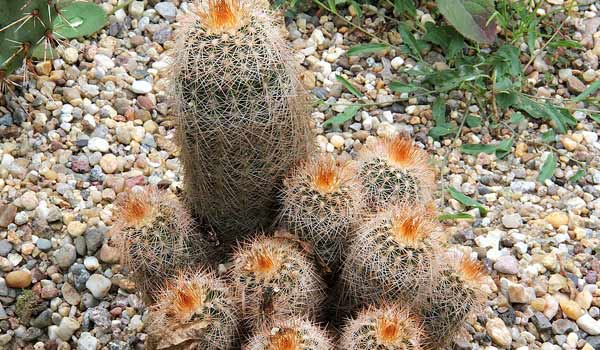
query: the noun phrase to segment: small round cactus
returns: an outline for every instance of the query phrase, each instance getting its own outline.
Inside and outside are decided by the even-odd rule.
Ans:
[[[241,302],[243,316],[249,326],[257,329],[270,326],[271,320],[297,316],[315,320],[319,314],[321,305],[325,297],[324,284],[317,272],[313,263],[296,247],[296,243],[286,238],[277,238],[261,237],[249,242],[235,253],[230,275],[237,295]]]
[[[154,187],[148,187],[138,192],[130,191],[120,198],[114,211],[115,221],[111,231],[112,238],[116,241],[120,251],[121,261],[129,270],[141,291],[151,299],[154,291],[158,288],[180,268],[190,266],[196,262],[205,262],[206,243],[200,235],[195,232],[193,220],[189,214],[182,206],[176,196],[169,192],[160,190]]]
[[[149,343],[156,349],[191,349],[226,350],[234,347],[239,338],[238,329],[237,303],[227,286],[212,273],[204,271],[194,272],[185,271],[179,273],[176,278],[167,283],[158,294],[156,303],[150,310],[150,320],[149,332],[151,336]]]
[[[339,348],[346,350],[418,350],[422,349],[421,342],[421,328],[419,322],[409,313],[408,309],[395,305],[387,305],[379,308],[370,307],[360,312],[356,318],[348,321],[343,330],[340,341]]]
[[[435,178],[434,170],[429,166],[427,153],[415,146],[413,140],[403,134],[392,139],[382,139],[373,144],[362,149],[359,154],[360,173],[364,188],[367,205],[373,210],[385,209],[390,205],[424,203],[430,200]]]
[[[251,350],[332,350],[333,346],[325,331],[316,326],[310,321],[299,319],[290,319],[282,322],[274,322],[272,328],[266,328],[262,331],[254,335],[244,349]]]
[[[481,287],[482,281],[485,276],[484,268],[480,263],[460,254],[449,254],[444,257],[444,262],[436,278],[436,283],[427,299],[420,309],[420,313],[422,318],[425,337],[424,341],[429,349],[437,349],[449,345],[461,329],[468,318],[483,308],[486,296]]]
[[[341,277],[344,297],[340,300],[354,300],[350,304],[354,303],[363,306],[370,303],[402,301],[407,305],[413,305],[419,302],[426,294],[433,281],[433,259],[439,227],[433,220],[422,214],[427,210],[421,207],[399,206],[379,214],[371,221],[364,224],[358,229],[349,249],[343,268]]]
[[[324,155],[296,169],[285,182],[286,187],[283,196],[282,220],[291,232],[297,235],[302,239],[312,243],[316,254],[330,269],[335,270],[341,261],[342,254],[353,229],[353,225],[362,210],[360,191],[360,185],[354,177],[355,172],[351,169],[351,165],[337,165],[335,160],[329,155]]]

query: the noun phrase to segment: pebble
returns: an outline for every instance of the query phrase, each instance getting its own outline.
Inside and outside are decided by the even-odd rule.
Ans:
[[[144,80],[137,80],[132,83],[130,89],[133,92],[139,94],[146,94],[151,92],[153,87],[152,88],[152,84]]]
[[[97,258],[93,256],[89,256],[84,259],[84,265],[88,270],[93,271],[97,270],[100,266]]]
[[[504,274],[515,275],[519,272],[517,259],[511,255],[503,256],[498,258],[494,264],[494,269],[499,272]]]
[[[71,64],[77,63],[79,54],[77,50],[73,47],[67,47],[63,52],[63,57],[66,63]]]
[[[576,320],[582,316],[584,312],[580,307],[579,304],[572,300],[567,299],[563,299],[559,301],[559,303],[560,307],[563,312],[568,317],[573,320]]]
[[[173,3],[169,2],[161,2],[157,4],[154,7],[161,16],[170,21],[174,20],[176,18],[177,14],[177,9]]]
[[[508,214],[503,216],[502,219],[502,224],[503,224],[505,228],[514,229],[519,228],[523,223],[523,221],[520,215],[521,214],[516,213],[514,214]]]
[[[579,317],[576,322],[579,327],[588,334],[593,336],[600,335],[600,321],[596,320],[593,318],[587,313],[586,313]]]
[[[92,152],[97,151],[104,153],[108,152],[109,150],[109,144],[105,139],[97,137],[93,137],[88,140],[87,148]]]
[[[512,337],[511,333],[503,321],[499,318],[494,318],[487,321],[486,325],[486,329],[488,334],[492,339],[494,343],[506,349],[510,349],[512,342]]]
[[[64,317],[61,321],[56,332],[57,336],[64,341],[68,341],[75,332],[77,330],[80,328],[80,323],[75,319],[68,317]]]
[[[115,173],[118,168],[118,160],[116,156],[112,154],[105,154],[100,161],[100,165],[102,169],[105,173],[110,174]]]
[[[75,262],[76,258],[76,250],[74,246],[70,244],[66,244],[54,252],[54,257],[58,266],[64,269],[68,269]]]
[[[108,293],[110,289],[112,284],[110,280],[102,275],[98,274],[92,274],[85,284],[87,289],[90,291],[95,298],[100,299],[104,298]]]
[[[26,288],[31,285],[32,279],[31,272],[23,270],[19,270],[10,272],[5,276],[5,280],[6,284],[9,288]]]
[[[76,349],[81,350],[96,350],[98,346],[99,342],[98,339],[88,332],[82,332],[79,337],[78,341],[77,342],[78,348]]]
[[[67,226],[67,231],[72,237],[76,237],[80,236],[85,232],[87,228],[87,224],[79,221],[71,221]]]
[[[557,229],[561,226],[570,224],[569,223],[569,218],[567,214],[563,212],[554,212],[546,216],[545,220],[556,229]]]

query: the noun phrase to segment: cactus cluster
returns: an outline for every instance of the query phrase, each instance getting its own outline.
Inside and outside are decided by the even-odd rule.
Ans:
[[[288,229],[302,239],[313,243],[316,254],[324,264],[335,269],[342,261],[342,256],[348,240],[352,233],[354,223],[363,211],[360,193],[360,184],[353,175],[355,169],[350,165],[340,165],[330,156],[320,156],[293,171],[286,181],[282,199],[282,221],[287,225]]]
[[[293,165],[307,158],[311,136],[308,114],[308,99],[297,78],[292,55],[285,42],[280,19],[272,14],[266,1],[250,0],[209,0],[206,4],[194,7],[180,28],[172,75],[178,111],[176,121],[185,180],[185,196],[195,215],[210,229],[216,231],[223,242],[230,242],[247,234],[271,227],[276,216],[277,192],[284,177]]]
[[[309,321],[296,318],[290,318],[283,321],[275,322],[272,328],[266,328],[252,337],[245,348],[249,350],[332,350],[333,346],[331,341],[326,333],[320,328]]]

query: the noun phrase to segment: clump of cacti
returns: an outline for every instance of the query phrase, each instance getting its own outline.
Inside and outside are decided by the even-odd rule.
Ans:
[[[90,34],[98,30],[103,26],[106,15],[101,8],[91,2],[81,6],[80,2],[72,0],[0,0],[0,61],[0,92],[4,91],[12,82],[7,78],[16,70],[23,67],[27,73],[26,63],[35,54],[44,58],[52,55],[52,49],[65,39]],[[82,30],[74,30],[68,18],[74,18],[78,21],[86,22],[89,16],[95,17],[91,25],[85,22]]]
[[[362,211],[360,186],[354,175],[355,169],[350,165],[338,165],[332,157],[324,155],[296,169],[285,182],[285,190],[283,195],[282,220],[291,232],[297,235],[302,239],[311,243],[317,256],[328,266],[333,270],[337,269],[356,220]]]
[[[357,231],[350,245],[341,276],[342,292],[345,297],[340,300],[347,300],[348,295],[360,306],[370,303],[383,301],[388,302],[402,301],[408,305],[413,305],[419,302],[426,294],[433,281],[433,258],[436,247],[435,241],[438,234],[438,225],[428,217],[422,214],[427,210],[418,206],[400,206],[381,213],[371,221],[363,224]]]
[[[325,331],[320,328],[309,321],[301,319],[292,318],[287,320],[274,322],[272,327],[264,329],[253,336],[248,343],[245,348],[249,350],[332,350],[333,346]]]
[[[148,187],[136,192],[130,191],[120,198],[114,211],[115,221],[111,231],[112,240],[116,240],[122,263],[129,269],[137,285],[145,296],[152,298],[153,291],[160,287],[166,279],[171,278],[177,270],[206,260],[207,245],[203,238],[196,232],[193,220],[188,212],[180,203],[176,196],[169,192],[152,187]]]
[[[212,273],[201,270],[195,273],[189,272],[181,272],[164,287],[160,291],[157,296],[157,303],[151,308],[149,332],[152,338],[151,343],[155,349],[191,349],[224,350],[232,348],[239,339],[237,304],[228,287]]]
[[[413,140],[403,134],[392,139],[382,139],[361,149],[359,153],[360,175],[363,182],[366,200],[369,207],[373,210],[384,209],[390,205],[427,203],[430,199],[435,177],[433,170],[429,165],[427,153],[416,146]]]
[[[243,316],[249,326],[258,329],[262,327],[269,327],[273,319],[284,319],[288,317],[304,317],[308,319],[315,319],[319,314],[325,295],[323,282],[314,265],[297,246],[297,243],[287,238],[280,238],[260,237],[251,241],[237,251],[234,256],[230,275],[236,294],[240,300]]]
[[[479,263],[459,254],[447,254],[441,264],[440,272],[436,276],[436,280],[432,290],[420,310],[421,317],[423,321],[424,337],[424,342],[429,349],[437,349],[449,345],[456,336],[468,318],[482,309],[484,305],[485,295],[481,288],[482,281],[485,276],[484,267]]]
[[[361,311],[355,319],[349,320],[343,329],[339,345],[339,349],[350,350],[418,350],[422,349],[421,342],[421,327],[419,322],[415,317],[411,315],[408,309],[394,304],[391,304],[380,307],[370,307]]]
[[[276,216],[276,195],[283,178],[297,162],[305,159],[311,142],[307,95],[303,91],[297,77],[292,55],[286,44],[280,19],[268,10],[268,1],[210,0],[202,6],[197,6],[189,14],[179,31],[177,48],[173,51],[175,61],[172,74],[174,93],[178,108],[176,121],[184,174],[185,196],[195,215],[202,219],[203,223],[219,234],[222,241],[230,242],[248,233],[270,228]]]

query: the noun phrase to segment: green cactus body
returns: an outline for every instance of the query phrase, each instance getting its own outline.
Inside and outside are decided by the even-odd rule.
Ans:
[[[274,322],[273,328],[266,328],[254,335],[244,349],[253,350],[331,350],[334,348],[330,339],[324,331],[309,321],[294,318],[281,322]]]
[[[438,349],[449,345],[463,327],[467,319],[482,308],[485,297],[481,290],[480,286],[483,275],[483,268],[478,264],[473,262],[467,258],[459,259],[455,257],[447,257],[452,263],[446,263],[437,277],[433,289],[421,307],[421,317],[423,321],[424,341],[429,349]]]
[[[287,225],[289,230],[301,238],[313,244],[315,252],[322,261],[333,271],[337,270],[340,263],[355,222],[362,210],[362,205],[358,180],[353,177],[354,171],[347,166],[341,166],[336,164],[334,159],[329,156],[323,156],[298,168],[285,182],[285,189],[283,197],[282,220]]]
[[[408,310],[395,305],[376,308],[371,307],[360,312],[356,318],[348,321],[342,332],[339,348],[347,350],[421,350],[421,332],[419,323],[411,316]]]
[[[415,147],[413,141],[403,135],[394,139],[381,140],[364,148],[359,154],[360,168],[360,173],[364,188],[367,205],[374,211],[385,210],[389,205],[410,204],[419,204],[427,203],[431,198],[431,189],[434,183],[434,173],[427,162],[428,157],[426,152]]]
[[[212,273],[200,271],[198,272],[182,272],[168,283],[158,294],[156,304],[151,308],[149,332],[151,336],[149,340],[150,349],[193,349],[222,350],[233,349],[238,340],[238,315],[236,311],[237,303],[224,282],[220,280]]]
[[[121,252],[121,258],[124,265],[128,267],[141,291],[151,299],[154,292],[179,269],[192,265],[196,262],[206,263],[207,259],[206,254],[208,244],[204,240],[195,230],[192,218],[173,194],[153,188],[147,188],[140,192],[129,193],[126,197],[119,202],[115,210],[116,219],[111,233]]]
[[[314,319],[319,315],[321,306],[325,298],[324,284],[311,261],[297,248],[294,242],[286,238],[272,238],[262,237],[250,242],[235,254],[232,268],[230,272],[231,279],[239,299],[243,301],[242,308],[244,318],[249,326],[255,329],[271,326],[273,320],[296,316]]]
[[[307,98],[296,77],[296,69],[291,65],[292,57],[281,31],[279,20],[268,11],[264,4],[253,1],[244,1],[242,5],[236,0],[210,0],[208,9],[193,11],[179,33],[179,44],[174,53],[175,62],[173,72],[174,92],[178,105],[177,125],[184,175],[185,195],[196,216],[218,233],[223,241],[232,241],[241,236],[271,226],[275,220],[276,196],[283,178],[297,162],[306,158],[311,139]]]
[[[362,306],[372,303],[401,301],[407,305],[416,305],[423,299],[432,283],[432,258],[436,247],[435,240],[438,228],[436,224],[423,214],[425,209],[417,207],[396,207],[389,211],[380,214],[370,222],[365,223],[357,232],[350,246],[341,276],[342,289],[345,296],[342,300],[352,300],[351,304]]]

